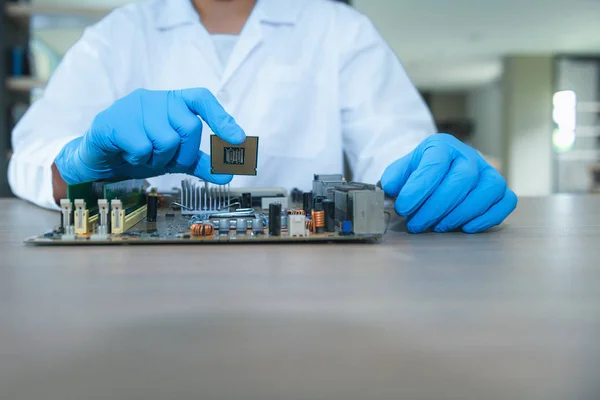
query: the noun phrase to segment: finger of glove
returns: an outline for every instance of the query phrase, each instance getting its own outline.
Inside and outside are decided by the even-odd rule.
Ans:
[[[408,179],[412,171],[411,164],[411,160],[413,156],[413,151],[405,156],[397,160],[387,167],[380,180],[382,189],[387,196],[396,197]]]
[[[454,160],[447,174],[439,185],[410,220],[407,225],[408,230],[413,233],[423,232],[431,227],[453,210],[456,206],[462,202],[472,189],[476,186],[479,176],[479,170],[476,162],[461,157]]]
[[[395,207],[398,214],[405,216],[413,213],[425,202],[438,186],[447,174],[454,157],[454,151],[451,147],[447,146],[442,143],[433,143],[422,152],[420,159],[415,160],[418,164],[414,172],[412,172],[396,198]]]
[[[138,90],[114,103],[101,117],[106,122],[104,125],[108,131],[101,132],[97,136],[103,139],[109,139],[113,146],[102,145],[106,149],[110,147],[110,151],[115,152],[120,152],[123,159],[131,165],[143,165],[147,163],[152,155],[153,149],[152,143],[147,136],[144,128],[142,98],[146,91]],[[95,140],[93,144],[99,144],[100,140]]]
[[[233,176],[224,174],[211,174],[211,159],[209,155],[203,152],[199,151],[198,160],[196,165],[193,170],[193,175],[203,180],[217,184],[221,184],[222,185],[231,182]]]
[[[500,201],[495,204],[481,216],[480,216],[463,226],[462,230],[466,233],[475,233],[484,231],[502,223],[511,212],[516,208],[518,201],[516,194],[511,190],[507,188],[503,197]]]
[[[116,143],[114,135],[115,131],[115,126],[122,121],[131,125],[133,121],[124,119],[122,115],[126,114],[130,115],[140,110],[140,104],[127,96],[114,102],[110,107],[96,115],[93,120],[90,127],[84,136],[84,145],[81,152],[82,158],[91,159],[97,157],[102,160],[120,155],[124,150]]]
[[[502,198],[506,190],[506,181],[497,171],[491,168],[486,168],[481,173],[476,186],[461,203],[438,223],[434,230],[437,232],[445,232],[457,229],[472,220],[483,214],[492,206]]]
[[[149,165],[153,168],[161,169],[166,167],[175,156],[178,151],[181,140],[179,135],[173,128],[169,122],[167,102],[167,96],[162,92],[149,92],[147,95],[141,98],[142,104],[142,113],[145,132],[153,147],[152,155],[149,161]]]
[[[200,147],[203,127],[202,122],[188,107],[184,100],[181,96],[177,96],[171,91],[168,95],[167,107],[170,126],[178,133],[180,140],[179,150],[170,166],[171,172],[182,172],[196,165],[199,155],[198,151]]]
[[[246,136],[242,128],[238,126],[233,117],[226,112],[218,101],[208,89],[202,88],[194,88],[192,89],[185,89],[180,91],[180,95],[190,110],[200,116],[217,136],[229,143],[234,144],[242,144],[245,140]]]

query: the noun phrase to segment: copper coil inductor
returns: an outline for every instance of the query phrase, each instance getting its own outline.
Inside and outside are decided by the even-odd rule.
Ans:
[[[312,213],[312,222],[311,227],[313,232],[316,233],[322,233],[324,232],[325,222],[325,215],[324,210],[320,207],[316,207],[316,208],[312,210],[311,215]],[[321,209],[316,209],[319,208]]]
[[[303,210],[288,210],[288,215],[305,215],[305,211]]]
[[[210,236],[214,234],[214,226],[210,224],[203,224],[197,223],[199,224],[194,224],[190,226],[190,231],[193,236],[198,236],[203,237]]]
[[[305,225],[305,226],[308,231],[313,232],[313,221],[311,220],[306,220]]]

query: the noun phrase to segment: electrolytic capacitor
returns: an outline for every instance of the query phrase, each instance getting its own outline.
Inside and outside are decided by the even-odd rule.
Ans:
[[[241,208],[251,208],[252,206],[252,198],[251,193],[242,193],[241,202]]]
[[[228,218],[221,218],[219,221],[219,233],[222,234],[226,234],[229,232],[230,226],[230,222]]]
[[[148,222],[156,222],[157,217],[158,203],[158,198],[157,194],[153,192],[153,193],[148,194],[147,199],[147,218],[146,218]]]
[[[236,231],[238,234],[242,234],[246,233],[246,229],[247,227],[245,219],[241,218],[238,218],[236,221]]]
[[[322,200],[322,204],[324,212],[325,224],[325,232],[335,232],[335,205],[334,201],[330,200]]]
[[[281,219],[282,207],[281,203],[271,203],[269,206],[269,235],[276,236],[280,236],[281,232]]]
[[[291,197],[291,201],[294,203],[298,203],[302,201],[302,198],[303,192],[297,188],[293,188],[295,189],[292,189],[290,197]]]
[[[306,214],[306,215],[310,215],[312,209],[313,199],[313,193],[311,192],[307,192],[303,193],[303,208]]]
[[[264,234],[264,225],[262,219],[258,218],[257,218],[252,221],[252,230],[254,233],[255,234]]]

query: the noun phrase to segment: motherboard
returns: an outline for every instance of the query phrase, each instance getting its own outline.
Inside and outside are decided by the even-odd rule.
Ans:
[[[179,187],[167,192],[160,192],[150,187],[146,180],[125,180],[113,182],[90,182],[67,186],[67,197],[60,201],[61,213],[57,226],[43,234],[26,239],[27,244],[40,245],[182,244],[328,242],[379,242],[385,233],[388,213],[384,212],[384,192],[376,185],[347,181],[341,175],[315,174],[312,184],[312,191],[305,192],[295,189],[290,192],[282,188],[250,188],[234,189],[227,185],[216,185],[191,177],[182,181]],[[223,150],[224,154],[236,162],[246,155],[241,151]]]

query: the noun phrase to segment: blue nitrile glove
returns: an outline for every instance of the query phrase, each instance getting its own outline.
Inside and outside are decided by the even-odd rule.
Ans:
[[[242,144],[245,140],[245,133],[222,107],[209,90],[202,88],[181,90],[161,91],[137,90],[113,103],[110,107],[96,116],[85,135],[66,144],[54,161],[59,172],[67,184],[114,178],[146,178],[171,173],[186,173],[214,183],[225,184],[231,181],[232,175],[211,175],[210,156],[199,150],[202,131],[202,118],[217,136],[232,144]]]
[[[395,197],[395,209],[398,214],[408,217],[407,227],[410,232],[417,233],[433,228],[435,232],[446,232],[460,228],[467,233],[479,232],[500,224],[517,206],[517,197],[507,186],[505,179],[472,148],[448,134],[437,134],[427,138],[412,152],[390,165],[385,171],[381,179],[382,188],[388,196]]]

